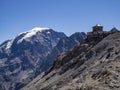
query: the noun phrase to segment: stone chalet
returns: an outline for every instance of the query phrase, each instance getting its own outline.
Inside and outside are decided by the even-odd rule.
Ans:
[[[88,32],[87,35],[89,37],[97,37],[103,34],[104,34],[103,28],[104,27],[98,24],[96,24],[96,25],[92,27],[92,32]]]

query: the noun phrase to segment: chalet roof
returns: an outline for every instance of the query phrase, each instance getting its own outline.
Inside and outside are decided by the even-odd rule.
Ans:
[[[92,27],[102,27],[102,25],[98,24],[95,25],[95,26]]]
[[[96,24],[96,26],[102,26],[100,24]]]

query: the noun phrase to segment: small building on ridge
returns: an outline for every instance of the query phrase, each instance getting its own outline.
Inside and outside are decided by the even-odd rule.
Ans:
[[[87,35],[87,36],[94,37],[100,36],[100,35],[104,33],[103,28],[104,27],[98,24],[96,24],[96,25],[92,27],[92,32],[88,32]]]

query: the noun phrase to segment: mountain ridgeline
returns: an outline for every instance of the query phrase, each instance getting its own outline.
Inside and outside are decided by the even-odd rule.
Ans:
[[[18,90],[35,78],[36,76],[45,71],[51,66],[57,56],[61,54],[62,52],[70,50],[72,48],[82,40],[86,38],[86,34],[84,33],[76,33],[72,35],[69,37],[65,35],[65,34],[61,32],[57,32],[52,29],[46,28],[40,28],[36,27],[31,30],[20,34],[15,38],[11,40],[8,40],[1,44],[0,47],[0,90]]]
[[[82,40],[81,43],[77,44],[75,47],[70,50],[66,52],[64,52],[57,57],[50,68],[45,72],[36,77],[35,79],[23,88],[20,90],[120,90],[120,33],[118,30],[112,29],[112,31],[106,32],[102,31],[100,26],[99,31],[97,31],[89,32],[86,39]]]

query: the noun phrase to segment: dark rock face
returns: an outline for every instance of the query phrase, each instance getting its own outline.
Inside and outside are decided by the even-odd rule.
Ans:
[[[55,58],[63,52],[67,51],[71,49],[76,45],[80,43],[80,41],[81,41],[86,38],[86,34],[82,32],[82,33],[79,32],[77,33],[72,34],[70,37],[65,37],[61,39],[60,40],[53,50],[51,52],[46,58],[46,63],[45,66],[46,64],[49,68],[53,62]]]
[[[44,73],[43,73],[22,89],[21,90],[64,90],[119,90],[120,88],[120,45],[120,34],[118,31],[117,33],[111,34],[104,38],[98,39],[98,42],[95,37],[88,44],[88,40],[87,39],[83,41],[83,43],[76,46],[71,50],[67,52],[63,53],[58,57],[57,57],[52,66],[49,70]]]
[[[87,36],[83,33],[77,33],[71,36],[72,37],[67,37],[64,33],[58,32],[55,31],[51,29],[49,29],[45,30],[36,32],[36,34],[34,34],[33,30],[32,32],[26,32],[19,35],[14,39],[13,40],[9,40],[0,45],[0,90],[17,90],[21,88],[28,83],[39,74],[44,71],[48,69],[57,55],[58,55],[64,51],[66,51],[72,48],[76,44],[80,41],[86,37]],[[33,34],[33,35],[31,36],[32,33]],[[67,44],[68,43],[70,44]]]
[[[4,85],[5,90],[12,90],[16,88],[14,87],[18,88],[16,90],[22,86],[27,83],[36,76],[37,71],[41,72],[45,69],[41,67],[44,62],[43,59],[48,55],[57,44],[61,38],[66,37],[66,35],[65,34],[60,32],[56,32],[51,29],[49,29],[41,32],[38,32],[34,35],[26,39],[26,38],[22,40],[28,33],[23,33],[18,36],[13,40],[9,40],[0,45],[0,78],[3,83],[2,89]]]

